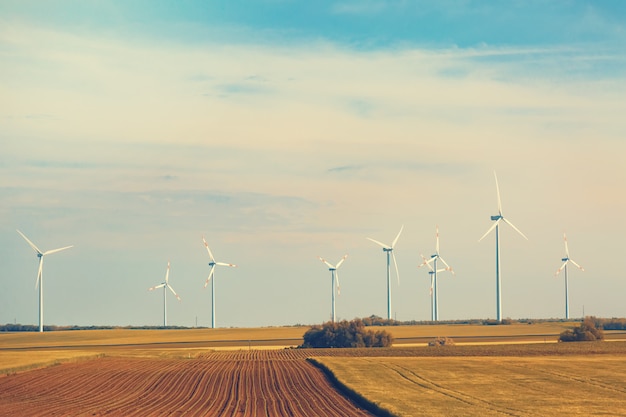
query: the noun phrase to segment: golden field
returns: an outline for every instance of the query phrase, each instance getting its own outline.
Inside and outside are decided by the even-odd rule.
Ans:
[[[553,416],[557,415],[580,416],[601,415],[626,416],[626,356],[622,354],[515,357],[349,357],[326,357],[314,359],[330,371],[345,386],[395,416],[416,416],[420,415],[437,416],[497,416],[501,415],[522,416]]]

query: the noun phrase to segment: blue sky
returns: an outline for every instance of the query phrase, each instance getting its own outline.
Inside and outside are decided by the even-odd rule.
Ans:
[[[618,215],[626,210],[625,134],[626,12],[623,2],[556,1],[552,2],[395,1],[297,2],[56,2],[0,1],[0,254],[4,272],[0,285],[0,322],[37,323],[36,256],[14,229],[19,229],[44,250],[73,244],[75,248],[49,257],[44,266],[46,324],[151,325],[162,321],[162,297],[146,290],[163,280],[168,259],[172,262],[171,283],[184,301],[168,300],[168,323],[178,325],[210,324],[210,291],[202,288],[208,269],[202,234],[219,260],[239,264],[237,269],[217,270],[217,326],[256,326],[322,322],[330,316],[330,274],[317,255],[334,262],[349,254],[340,272],[342,291],[336,305],[339,318],[386,315],[385,254],[365,237],[390,243],[402,224],[406,225],[396,251],[401,279],[392,286],[394,316],[401,320],[430,319],[429,276],[416,266],[434,249],[434,227],[439,224],[442,254],[458,273],[440,280],[440,318],[455,319],[495,317],[494,237],[478,242],[497,210],[493,170],[498,173],[505,215],[530,238],[525,242],[512,230],[502,229],[503,315],[514,318],[562,317],[564,309],[562,277],[553,276],[564,254],[562,235],[567,231],[571,256],[587,270],[570,272],[570,299],[572,315],[625,316],[621,296],[626,288],[618,262],[626,224]]]

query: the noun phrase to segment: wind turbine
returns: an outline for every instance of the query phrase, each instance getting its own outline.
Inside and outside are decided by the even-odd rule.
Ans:
[[[205,283],[204,286],[205,289],[211,280],[212,298],[212,328],[215,328],[215,284],[214,271],[216,266],[220,266],[237,267],[233,264],[220,262],[216,262],[214,257],[203,235],[203,242],[207,250],[210,260],[209,264],[208,264],[211,268],[209,274]],[[213,280],[210,279],[213,277]]]
[[[520,230],[504,217],[503,217],[501,204],[500,193],[496,174],[494,170],[494,176],[496,185],[498,209],[498,215],[492,215],[491,220],[495,222],[488,230],[478,241],[479,242],[485,238],[491,231],[495,229],[496,247],[496,286],[497,308],[497,320],[502,321],[501,290],[501,277],[500,254],[499,231],[499,226],[502,221],[510,226],[523,237],[527,240],[528,239]]]
[[[43,280],[43,264],[44,256],[65,250],[73,247],[73,245],[61,248],[50,250],[43,252],[37,248],[37,246],[30,241],[23,233],[18,230],[17,231],[26,241],[33,249],[37,254],[39,261],[38,274],[35,288],[39,287],[39,332],[43,332]]]
[[[400,235],[403,229],[404,225],[402,225],[397,235],[390,246],[383,243],[368,237],[367,239],[381,246],[386,253],[387,263],[387,317],[390,321],[391,317],[391,291],[390,268],[390,253],[393,260],[395,266],[398,283],[399,285],[399,273],[396,259],[395,255],[393,251]]]
[[[346,254],[335,266],[331,264],[323,258],[317,257],[329,267],[329,271],[331,271],[332,306],[332,321],[336,323],[335,302],[335,286],[337,289],[337,294],[340,295],[340,287],[339,282],[338,271],[339,267],[343,264],[348,255]]]
[[[431,276],[431,286],[430,290],[431,302],[431,321],[438,321],[438,290],[437,275],[439,272],[448,271],[455,275],[454,271],[439,254],[439,235],[438,226],[436,226],[436,247],[435,254],[431,255],[430,260],[422,255],[423,261],[424,262],[417,267],[428,266],[430,270],[429,273]],[[443,268],[438,268],[437,265],[438,259],[446,266]]]
[[[570,262],[580,269],[580,270],[584,272],[584,268],[577,263],[572,259],[570,257],[568,247],[567,238],[564,232],[564,239],[566,256],[561,260],[565,263],[556,271],[555,276],[557,276],[564,269],[565,285],[565,311],[566,319],[569,319],[569,300],[568,277],[568,270],[567,266]]]
[[[163,288],[163,295],[164,313],[163,326],[167,328],[167,315],[166,298],[167,288],[176,296],[179,302],[181,299],[169,283],[170,261],[168,261],[165,279],[165,281],[159,285],[149,288],[149,292],[159,288]]]

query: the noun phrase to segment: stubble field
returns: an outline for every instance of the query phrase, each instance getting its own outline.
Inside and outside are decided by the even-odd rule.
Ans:
[[[626,416],[626,358],[623,354],[613,355],[589,356],[477,357],[404,357],[316,358],[315,360],[330,370],[341,383],[396,416],[477,416],[554,416],[558,415],[579,416]]]

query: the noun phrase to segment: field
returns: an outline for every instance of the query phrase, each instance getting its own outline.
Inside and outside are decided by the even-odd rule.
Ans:
[[[622,354],[583,356],[484,357],[370,357],[348,358],[326,357],[316,359],[350,390],[354,391],[396,416],[476,416],[527,416],[531,415],[552,416],[556,415],[583,416],[597,415],[626,416],[626,356]]]
[[[146,415],[231,416],[371,416],[336,391],[321,371],[305,360],[305,352],[297,350],[235,350],[204,353],[190,359],[172,358],[104,357],[82,362],[75,362],[0,378],[0,409],[5,415],[18,416],[80,415],[142,416]]]
[[[105,330],[0,334],[0,410],[7,415],[141,415],[156,414],[228,416],[453,415],[601,415],[626,415],[626,342],[582,343],[562,344],[552,343],[567,324],[560,323],[502,326],[404,326],[387,328],[399,341],[394,348],[309,350],[283,348],[300,344],[306,327],[270,328],[265,329]],[[425,343],[436,336],[448,336],[463,341],[463,345],[435,348],[424,347]],[[619,339],[624,334],[614,331],[608,338]]]

